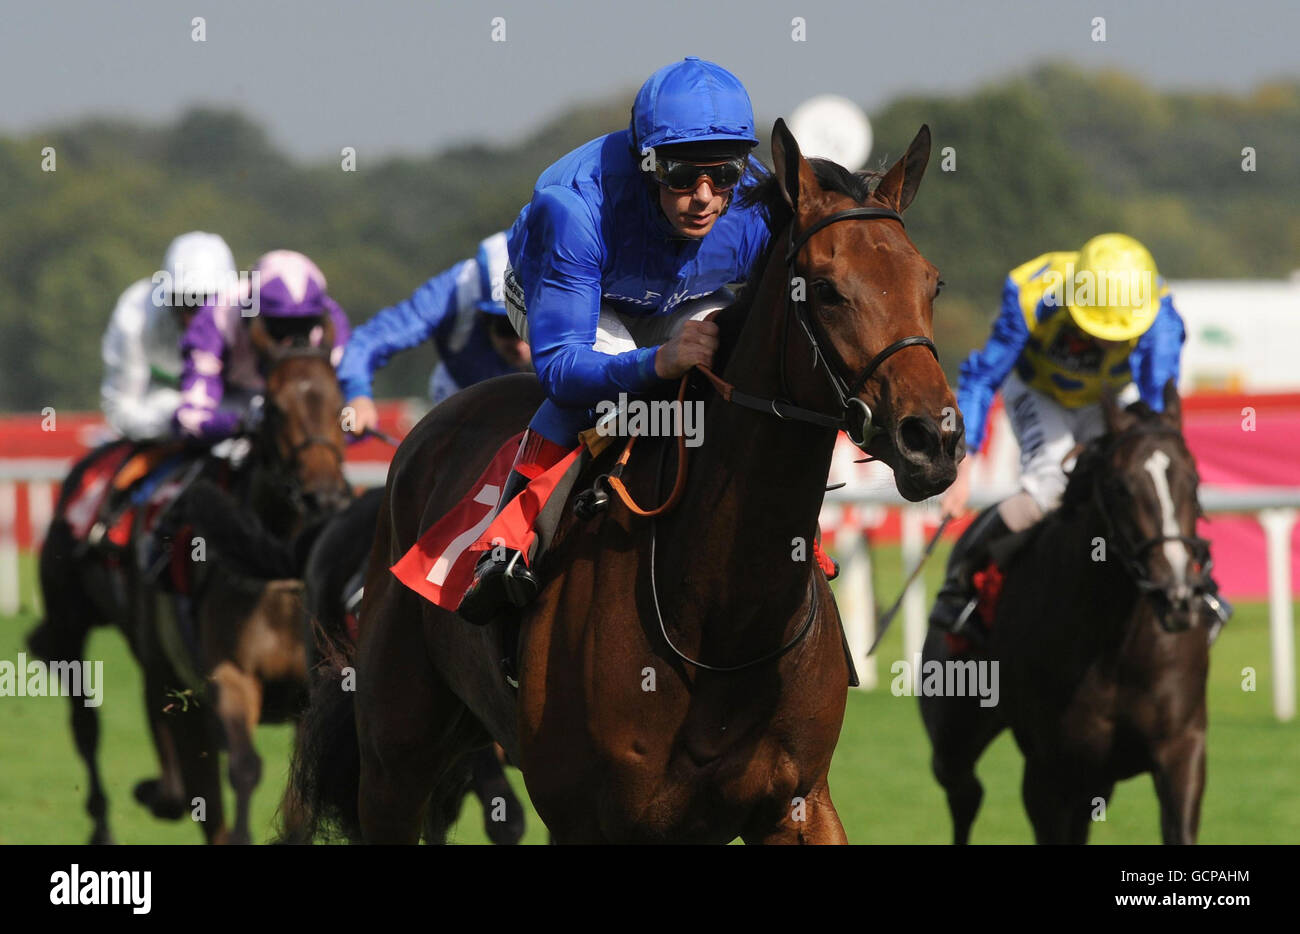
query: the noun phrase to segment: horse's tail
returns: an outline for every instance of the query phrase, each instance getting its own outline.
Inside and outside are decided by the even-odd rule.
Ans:
[[[301,577],[311,545],[323,527],[323,520],[308,524],[292,541],[285,541],[269,533],[253,511],[241,507],[234,497],[208,480],[199,479],[185,493],[183,510],[185,518],[193,525],[196,533],[204,537],[212,548],[221,554],[222,560],[242,575],[254,579],[269,580]]]
[[[290,777],[280,815],[281,842],[306,843],[318,838],[329,839],[340,836],[354,843],[361,839],[358,799],[360,776],[360,754],[354,717],[355,697],[355,649],[347,644],[320,666],[311,691],[310,704],[300,720],[290,771]]]

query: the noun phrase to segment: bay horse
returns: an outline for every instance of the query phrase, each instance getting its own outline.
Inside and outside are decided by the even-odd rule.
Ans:
[[[27,638],[33,654],[48,661],[81,660],[89,631],[98,626],[116,624],[144,672],[146,713],[162,774],[137,784],[134,796],[158,818],[176,820],[189,812],[195,797],[204,798],[207,818],[200,825],[209,843],[226,840],[218,770],[219,738],[206,705],[190,705],[184,677],[177,673],[164,644],[173,607],[169,598],[133,558],[146,534],[137,520],[122,558],[79,543],[65,514],[77,478],[100,449],[79,460],[65,482],[38,561],[46,615]],[[281,348],[258,318],[250,324],[250,336],[266,371],[265,418],[252,440],[252,451],[243,469],[232,472],[229,464],[203,451],[197,454],[201,477],[226,477],[240,501],[251,503],[274,534],[291,536],[310,510],[330,507],[348,492],[342,473],[341,396],[330,360],[320,352]],[[90,843],[112,843],[106,796],[98,765],[99,722],[96,709],[70,697],[73,735],[89,776],[86,809],[94,824]],[[193,576],[192,602],[199,642],[203,628],[234,631],[240,622],[227,612],[248,604],[223,603],[223,571],[215,562],[189,561]],[[183,560],[196,554],[190,542],[176,540],[170,547]],[[332,325],[324,319],[325,340],[332,344]]]
[[[1166,844],[1195,843],[1205,774],[1209,644],[1201,606],[1210,564],[1208,544],[1196,535],[1198,479],[1195,462],[1181,434],[1181,405],[1172,380],[1164,388],[1164,411],[1158,415],[1141,403],[1122,411],[1112,396],[1103,400],[1107,433],[1083,449],[1070,478],[1062,506],[1042,519],[1007,564],[984,651],[958,660],[941,634],[931,629],[924,646],[923,663],[998,663],[999,703],[985,708],[974,696],[922,695],[921,712],[933,748],[932,769],[946,793],[957,844],[966,843],[984,791],[973,770],[983,750],[1008,726],[1026,760],[1021,793],[1038,843],[1086,843],[1092,820],[1101,818],[1117,781],[1149,771],[1159,800],[1161,837]]]
[[[849,671],[831,589],[810,554],[838,428],[892,468],[899,492],[914,502],[947,488],[964,453],[960,421],[932,342],[932,301],[939,288],[937,271],[912,244],[901,223],[927,164],[931,137],[925,127],[877,186],[833,163],[806,160],[781,119],[771,136],[775,172],[746,195],[766,206],[773,243],[743,299],[720,315],[719,383],[730,401],[708,394],[702,445],[693,455],[676,508],[652,522],[633,515],[619,499],[588,520],[567,509],[539,568],[543,592],[519,617],[476,628],[407,590],[388,570],[437,519],[457,504],[506,440],[521,431],[544,396],[533,376],[509,376],[472,386],[433,410],[407,437],[393,459],[367,577],[352,692],[327,685],[314,696],[292,777],[316,828],[338,826],[350,838],[375,843],[443,840],[451,804],[467,780],[466,754],[496,739],[522,771],[533,804],[557,842],[839,843],[846,839],[828,789],[827,774],[845,710]],[[678,466],[670,439],[646,440],[644,454],[622,478],[641,503],[662,502],[661,474]],[[503,680],[499,659],[515,649],[517,632],[518,694]],[[586,468],[578,489],[610,470],[615,451],[606,451]]]

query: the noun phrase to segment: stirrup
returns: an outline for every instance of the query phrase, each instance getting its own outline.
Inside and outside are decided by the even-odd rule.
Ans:
[[[967,625],[977,609],[979,601],[978,595],[971,597],[965,605],[955,621],[951,632],[954,634],[963,634],[968,629]]]
[[[1215,626],[1220,628],[1229,621],[1234,611],[1230,603],[1215,594],[1206,592],[1201,596],[1216,618]],[[1217,628],[1215,634],[1217,635]]]
[[[539,587],[536,579],[528,568],[526,562],[522,572],[517,571],[516,567],[523,555],[523,551],[516,551],[506,567],[502,575],[502,582],[503,592],[507,600],[518,609],[528,605],[536,597]]]
[[[929,616],[929,625],[939,631],[955,635],[960,634],[967,629],[967,625],[978,606],[979,598],[978,594],[970,594],[964,590],[955,592],[941,589]],[[955,617],[951,613],[960,606]]]

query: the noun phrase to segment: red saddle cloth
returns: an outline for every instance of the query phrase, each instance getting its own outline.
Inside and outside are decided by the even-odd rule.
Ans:
[[[63,515],[77,541],[84,541],[91,528],[98,518],[105,501],[111,491],[112,480],[132,452],[131,444],[119,443],[109,447],[87,465],[80,475],[76,489],[70,494],[64,507]]]
[[[402,584],[444,609],[455,611],[471,581],[478,555],[498,542],[522,552],[526,563],[536,538],[533,523],[559,482],[583,450],[577,447],[553,466],[530,481],[526,488],[493,520],[492,514],[519,448],[522,432],[506,442],[457,506],[422,534],[418,541],[390,570]]]

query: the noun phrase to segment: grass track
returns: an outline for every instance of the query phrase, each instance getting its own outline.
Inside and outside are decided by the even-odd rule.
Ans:
[[[1200,840],[1204,843],[1297,843],[1300,837],[1300,721],[1280,725],[1272,716],[1267,614],[1263,604],[1244,604],[1213,650],[1211,667],[1209,761]],[[852,843],[945,843],[951,831],[943,796],[928,770],[929,750],[915,698],[894,697],[888,690],[890,663],[901,655],[901,635],[891,631],[879,653],[882,690],[850,693],[847,715],[830,778],[833,796]],[[0,843],[83,843],[91,825],[83,810],[85,776],[72,744],[66,699],[0,697]],[[189,819],[167,824],[154,819],[130,797],[135,780],[157,773],[141,705],[140,676],[117,632],[104,630],[93,635],[88,657],[103,660],[106,685],[101,714],[101,759],[107,783],[113,832],[120,843],[198,843],[202,837]],[[987,794],[972,834],[974,843],[1027,843],[1033,839],[1019,799],[1020,755],[1008,733],[988,750],[978,770]],[[1104,823],[1097,824],[1091,836],[1094,843],[1159,843],[1158,814],[1150,779],[1144,776],[1119,784]],[[289,727],[263,727],[255,740],[264,759],[264,779],[254,799],[253,826],[258,839],[267,839],[286,774],[291,733]],[[0,619],[0,660],[15,661],[36,618],[31,611]],[[902,580],[897,548],[879,549],[875,583],[881,600],[893,599]],[[452,840],[461,843],[486,842],[479,803],[469,798]],[[936,554],[925,571],[929,593],[936,589],[945,555]],[[526,843],[545,843],[545,832],[530,809]],[[1242,670],[1250,666],[1258,673],[1255,692],[1242,691]],[[518,794],[527,800],[518,771],[509,770]],[[227,787],[227,814],[234,803]]]

